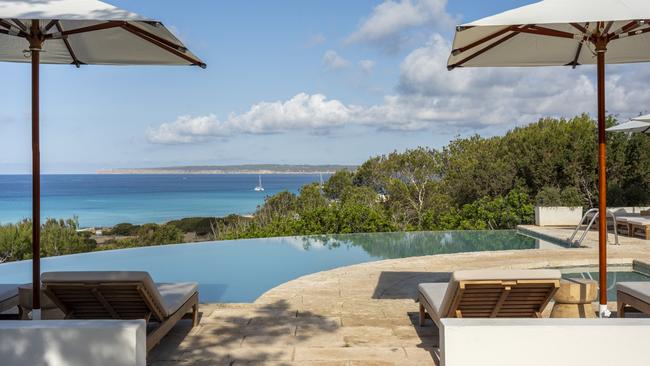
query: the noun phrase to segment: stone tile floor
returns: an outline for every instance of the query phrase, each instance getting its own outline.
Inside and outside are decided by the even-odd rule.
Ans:
[[[202,304],[200,325],[192,329],[188,321],[183,321],[150,353],[148,361],[151,366],[209,365],[338,366],[437,365],[437,332],[434,326],[417,327],[418,306],[415,301],[417,283],[446,281],[453,270],[476,268],[530,268],[593,265],[597,264],[597,251],[592,248],[576,249],[504,251],[500,252],[466,253],[388,260],[351,266],[305,276],[272,289],[252,304]],[[609,263],[631,263],[632,259],[650,260],[650,243],[627,243],[620,246],[609,246]]]

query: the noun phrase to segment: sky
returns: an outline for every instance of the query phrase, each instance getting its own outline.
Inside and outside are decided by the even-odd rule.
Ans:
[[[101,169],[184,165],[273,164],[360,164],[371,156],[422,146],[440,148],[456,137],[477,134],[493,136],[544,117],[570,117],[583,113],[596,114],[595,69],[590,65],[575,69],[554,67],[529,69],[460,69],[449,72],[446,68],[454,26],[535,1],[438,0],[309,0],[244,1],[226,0],[108,0],[113,5],[162,21],[197,55],[209,65],[205,70],[196,67],[88,66],[81,67],[44,65],[41,71],[41,138],[42,168],[45,173],[91,173]],[[0,73],[4,85],[0,113],[0,174],[29,173],[31,168],[30,125],[30,74],[28,64],[0,63]],[[650,65],[608,66],[607,81],[608,112],[623,119],[648,111]]]

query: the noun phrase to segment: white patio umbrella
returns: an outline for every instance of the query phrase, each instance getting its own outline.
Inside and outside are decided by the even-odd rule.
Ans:
[[[640,133],[650,133],[650,115],[643,116],[637,117],[627,122],[608,128],[607,131],[612,132],[617,132]]]
[[[33,187],[32,198],[33,242],[33,307],[35,316],[40,317],[40,180],[39,115],[39,67],[40,63],[74,65],[78,67],[89,64],[116,65],[190,65],[205,68],[205,64],[185,47],[162,23],[96,0],[0,0],[0,61],[17,62],[31,62],[32,80],[32,165]]]
[[[599,199],[599,212],[606,213],[606,206],[605,73],[605,63],[626,63],[650,61],[650,1],[644,0],[545,0],[462,25],[457,27],[448,66],[450,70],[462,67],[516,67],[539,66],[570,66],[574,68],[579,65],[596,64],[598,83]],[[600,311],[602,317],[608,315],[606,289],[606,214],[600,214],[599,219],[599,252]]]

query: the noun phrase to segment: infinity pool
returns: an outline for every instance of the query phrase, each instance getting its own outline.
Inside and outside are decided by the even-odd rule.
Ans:
[[[199,283],[201,302],[251,302],[270,289],[300,276],[344,266],[387,259],[450,253],[523,249],[532,249],[555,245],[512,231],[453,231],[449,232],[407,232],[271,238],[171,245],[88,253],[46,258],[42,262],[42,271],[121,270],[133,270],[148,271],[157,282],[171,282],[194,281]],[[0,283],[20,283],[31,282],[31,261],[0,264]]]

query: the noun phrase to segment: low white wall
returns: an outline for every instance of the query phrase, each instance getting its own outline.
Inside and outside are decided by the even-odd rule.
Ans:
[[[582,217],[582,207],[547,207],[535,206],[535,224],[538,226],[576,226]]]
[[[132,320],[128,321],[112,320],[58,320],[54,321],[42,320],[40,321],[0,321],[0,364],[4,366],[22,366],[26,365],[41,366],[79,366],[100,365],[123,366],[146,366],[146,325],[144,320]]]
[[[442,319],[440,332],[441,366],[465,366],[470,365],[493,366],[576,366],[580,365],[599,366],[624,365],[648,365],[650,361],[650,319],[510,319],[501,318],[497,319]]]

